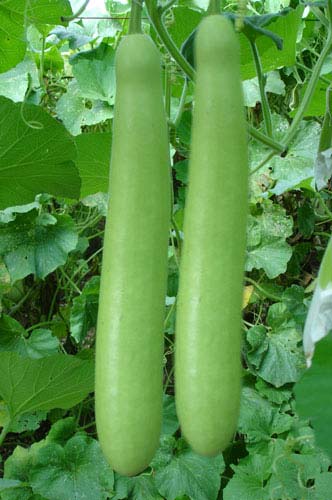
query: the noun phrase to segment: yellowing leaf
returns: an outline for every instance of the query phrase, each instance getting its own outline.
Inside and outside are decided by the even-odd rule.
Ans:
[[[245,309],[247,306],[253,293],[254,289],[253,285],[247,285],[249,286],[245,286],[243,292],[243,296],[242,309]]]

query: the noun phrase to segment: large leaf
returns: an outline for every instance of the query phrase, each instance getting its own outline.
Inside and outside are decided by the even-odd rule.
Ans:
[[[332,390],[332,338],[331,334],[321,340],[316,345],[315,354],[313,358],[312,366],[307,370],[302,378],[295,386],[296,402],[296,406],[298,411],[302,417],[310,419],[314,428],[318,445],[327,451],[332,460],[332,436],[331,432],[332,412],[331,398]]]
[[[35,274],[38,278],[43,278],[55,269],[66,262],[68,253],[76,248],[78,237],[73,219],[67,215],[52,215],[47,213],[37,214],[34,209],[26,213],[16,214],[15,219],[7,223],[0,223],[0,254],[3,258],[13,282],[30,274]]]
[[[74,436],[63,446],[53,443],[47,444],[39,449],[35,455],[29,476],[33,491],[51,500],[71,500],[75,499],[86,500],[104,500],[109,499],[113,488],[113,473],[103,456],[98,442],[82,433]]]
[[[80,181],[77,169],[73,161],[76,156],[76,150],[74,142],[64,127],[60,123],[39,107],[29,104],[16,104],[1,96],[0,98],[0,208],[27,203],[33,200],[37,194],[42,192],[72,198],[79,198]]]
[[[110,155],[111,149],[111,133],[86,133],[76,136],[75,141],[77,148],[77,157],[76,164],[79,170],[82,182],[81,191],[81,198],[99,192],[108,192]]]
[[[74,406],[85,398],[89,392],[93,392],[94,384],[94,363],[90,361],[84,361],[71,356],[56,354],[47,358],[35,359],[24,358],[13,352],[1,352],[0,357],[0,395],[7,405],[12,418],[19,414],[39,410],[49,410],[55,408],[67,409]]]
[[[224,463],[222,455],[213,458],[200,456],[187,448],[175,454],[172,449],[175,443],[175,439],[169,436],[162,438],[161,447],[158,451],[151,465],[155,470],[155,480],[159,493],[168,500],[173,500],[182,495],[186,495],[197,500],[210,500],[216,498],[220,485],[220,475],[224,467]]]

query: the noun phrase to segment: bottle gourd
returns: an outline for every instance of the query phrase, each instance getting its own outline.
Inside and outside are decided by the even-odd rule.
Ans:
[[[236,429],[239,409],[241,386],[241,313],[246,236],[248,173],[247,152],[247,137],[240,75],[239,48],[237,37],[230,21],[220,15],[209,15],[201,22],[195,39],[196,83],[194,99],[191,152],[189,164],[189,184],[184,217],[184,242],[181,262],[176,330],[175,372],[176,405],[182,432],[194,450],[202,455],[213,456],[225,449]]]
[[[170,209],[170,167],[167,122],[163,100],[160,54],[150,38],[142,34],[131,34],[122,39],[116,55],[116,97],[110,173],[110,201],[105,233],[97,330],[96,361],[96,419],[98,436],[103,451],[113,469],[124,475],[135,475],[148,466],[159,444],[162,413],[163,324],[167,276],[167,255]]]

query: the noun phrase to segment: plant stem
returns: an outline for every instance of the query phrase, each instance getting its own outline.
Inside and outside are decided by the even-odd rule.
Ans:
[[[246,277],[245,280],[250,283],[258,290],[262,293],[268,298],[276,302],[280,302],[281,298],[277,296],[268,292],[263,288],[255,281],[252,279],[248,277]]]
[[[254,138],[277,152],[283,152],[286,150],[286,146],[283,144],[276,141],[270,137],[267,136],[258,130],[254,128],[251,124],[248,124],[248,130],[251,136]]]
[[[155,0],[146,0],[145,3],[151,22],[156,32],[170,54],[187,76],[192,80],[194,80],[194,70],[178,49],[174,42],[170,36],[162,20],[163,10],[162,8],[157,6]]]
[[[332,47],[332,0],[328,0],[328,8],[327,6],[329,23],[328,34],[327,39],[319,57],[313,69],[309,82],[302,100],[300,104],[297,112],[284,138],[283,142],[288,146],[296,134],[298,129],[299,124],[302,119],[306,109],[310,102],[312,97],[315,90],[316,85],[320,76],[320,72],[324,62]]]
[[[30,288],[26,294],[22,297],[18,303],[13,306],[9,312],[9,316],[10,316],[20,309],[20,308],[29,297],[34,290],[34,288]]]
[[[79,9],[75,13],[70,16],[61,16],[61,21],[64,22],[69,22],[75,19],[81,15],[84,11],[88,5],[89,1],[90,0],[85,0],[85,1]]]
[[[177,128],[180,122],[183,112],[185,104],[187,92],[187,80],[185,77],[179,104],[179,105],[176,116],[174,122],[169,122],[170,127],[175,128]]]
[[[264,124],[267,135],[270,137],[272,136],[272,126],[271,113],[267,97],[265,90],[265,77],[263,73],[261,62],[258,50],[256,43],[254,41],[250,42],[255,66],[259,85],[261,99],[262,109],[264,120]]]
[[[129,34],[134,34],[141,33],[142,31],[141,26],[142,4],[142,0],[132,0],[130,17],[129,26]]]
[[[55,323],[53,322],[55,321],[48,320],[50,321],[44,321],[31,326],[32,327],[27,328],[26,331],[28,333],[34,330],[35,329],[45,326],[47,326]]]
[[[3,427],[1,432],[0,435],[0,445],[1,447],[9,431],[11,423],[11,420],[9,420]]]

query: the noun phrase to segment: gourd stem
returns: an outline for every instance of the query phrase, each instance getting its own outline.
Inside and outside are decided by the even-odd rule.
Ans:
[[[263,73],[261,62],[258,50],[256,43],[254,41],[250,42],[251,47],[258,80],[260,92],[262,108],[263,115],[264,119],[264,124],[266,133],[270,138],[272,135],[272,126],[271,113],[266,93],[265,88],[265,77]]]
[[[190,79],[194,81],[194,70],[178,49],[174,42],[170,36],[164,24],[162,19],[163,13],[163,9],[157,6],[155,0],[146,0],[145,3],[151,22],[156,32],[170,54],[179,66]]]
[[[129,34],[134,34],[141,33],[142,31],[141,25],[142,7],[142,0],[132,0],[130,16],[129,27]]]
[[[194,81],[195,77],[195,70],[181,53],[170,36],[163,22],[163,8],[158,7],[155,0],[146,0],[145,3],[150,20],[158,36],[172,57],[185,74],[190,80]],[[282,152],[286,149],[284,145],[277,142],[270,137],[268,137],[255,129],[249,123],[249,133],[256,139],[268,146],[273,148],[275,151]]]
[[[220,0],[209,0],[209,4],[207,12],[208,15],[220,14]]]
[[[70,16],[61,16],[61,21],[64,22],[68,22],[72,21],[81,15],[87,7],[90,0],[85,0],[85,1],[82,5],[75,13]]]

